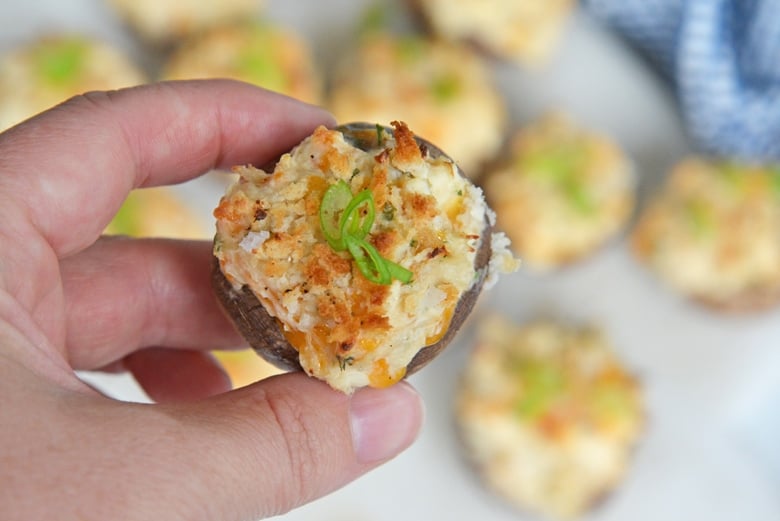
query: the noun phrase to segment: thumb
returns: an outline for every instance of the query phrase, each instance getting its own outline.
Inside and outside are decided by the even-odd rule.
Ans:
[[[323,383],[299,373],[271,378],[260,383],[196,403],[171,406],[179,433],[168,433],[156,450],[171,451],[159,461],[171,462],[171,456],[177,469],[170,469],[192,484],[185,499],[208,502],[206,519],[254,519],[280,514],[335,490],[396,455],[412,443],[420,429],[423,413],[421,399],[410,385],[403,383],[384,390],[364,388],[348,396],[333,390]],[[199,519],[197,511],[187,519]]]

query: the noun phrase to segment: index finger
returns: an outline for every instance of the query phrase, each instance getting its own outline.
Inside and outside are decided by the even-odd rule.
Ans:
[[[0,136],[0,199],[12,200],[52,247],[60,258],[85,248],[98,237],[120,206],[128,192],[133,188],[182,182],[214,168],[243,163],[265,164],[304,138],[317,124],[330,124],[333,120],[325,111],[247,84],[226,80],[203,80],[180,82],[167,82],[111,92],[95,92],[76,97],[54,109],[29,120]]]

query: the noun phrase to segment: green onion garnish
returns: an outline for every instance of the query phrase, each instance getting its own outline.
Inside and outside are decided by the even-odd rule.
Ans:
[[[353,257],[358,268],[368,281],[389,286],[394,278],[406,284],[411,281],[413,273],[405,268],[382,257],[375,247],[365,240],[373,224],[376,212],[372,191],[366,189],[353,196],[350,187],[342,180],[328,187],[323,197],[319,210],[321,227],[327,241],[334,251],[348,251]]]
[[[70,84],[76,79],[83,68],[89,51],[88,44],[84,41],[75,38],[62,41],[54,41],[44,44],[35,51],[34,60],[35,65],[40,75],[48,84],[59,87]]]
[[[327,189],[322,199],[319,211],[321,227],[328,243],[336,251],[342,251],[346,249],[340,229],[339,213],[347,206],[352,198],[351,190],[346,182],[342,180]]]
[[[386,263],[391,277],[397,279],[403,283],[408,283],[411,281],[413,273],[402,266],[391,261],[384,259]]]
[[[373,245],[363,240],[348,235],[345,238],[348,250],[353,257],[362,274],[370,281],[375,283],[387,285],[391,283],[392,279],[387,264],[387,260],[382,257]]]
[[[342,213],[339,226],[342,236],[346,230],[348,235],[357,239],[363,239],[369,232],[375,217],[375,207],[372,192],[366,188],[351,199]],[[366,209],[365,215],[361,215],[360,209],[365,205]]]
[[[776,195],[780,196],[780,166],[774,166],[770,168],[770,174],[773,188]]]
[[[461,89],[461,84],[459,78],[454,75],[453,74],[437,76],[430,85],[431,93],[437,102],[446,103],[457,97]]]

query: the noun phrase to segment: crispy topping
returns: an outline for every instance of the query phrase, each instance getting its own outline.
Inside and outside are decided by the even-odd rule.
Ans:
[[[422,154],[414,137],[414,133],[402,122],[394,121],[391,123],[395,130],[394,134],[396,145],[392,153],[393,164],[402,170],[408,169],[408,167],[418,163],[422,160]]]
[[[320,126],[309,139],[279,159],[271,175],[249,167],[236,169],[240,176],[216,211],[219,246],[214,248],[225,273],[237,288],[247,284],[273,317],[279,320],[291,345],[298,350],[303,369],[347,393],[363,385],[386,386],[402,378],[418,350],[445,335],[459,297],[474,285],[475,241],[486,226],[484,202],[478,189],[473,191],[465,178],[453,175],[453,165],[442,159],[424,161],[413,134],[404,124],[396,123],[394,132],[382,132],[382,145],[377,147],[372,129],[354,139]],[[463,209],[457,219],[449,218],[453,205]]]
[[[415,218],[420,219],[429,219],[434,217],[438,214],[437,201],[433,196],[417,193],[413,193],[405,202],[413,213]]]

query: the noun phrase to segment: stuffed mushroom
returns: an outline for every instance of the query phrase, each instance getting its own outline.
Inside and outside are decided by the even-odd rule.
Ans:
[[[719,310],[747,311],[765,308],[776,304],[780,298],[780,167],[768,165],[752,165],[744,162],[690,157],[680,162],[672,171],[663,188],[643,212],[631,238],[633,249],[638,258],[672,288],[697,301]]]
[[[230,78],[254,84],[295,98],[310,103],[317,104],[321,102],[322,81],[316,69],[311,52],[305,40],[294,32],[267,22],[246,21],[220,26],[201,33],[187,40],[170,56],[163,70],[163,79],[215,78],[219,77]]]
[[[492,284],[497,273],[513,271],[518,263],[508,251],[508,238],[492,230],[492,213],[484,201],[481,191],[466,179],[452,160],[431,144],[416,137],[403,122],[394,122],[392,129],[374,124],[352,124],[333,129],[320,128],[277,162],[271,173],[248,166],[235,168],[239,176],[215,210],[216,223],[214,285],[218,296],[240,331],[261,356],[286,369],[301,369],[346,394],[362,386],[387,387],[425,365],[450,341],[471,310],[484,283]]]
[[[526,64],[537,64],[545,61],[553,50],[574,7],[573,0],[408,0],[419,14],[433,33],[442,39],[473,42],[494,55]]]
[[[632,162],[614,141],[607,137],[579,126],[565,115],[550,114],[523,128],[515,136],[508,158],[487,174],[484,182],[486,197],[497,214],[497,226],[511,238],[513,247],[528,267],[540,271],[553,269],[576,262],[591,254],[625,227],[633,211],[635,202],[635,181]]]
[[[109,44],[86,36],[65,34],[43,37],[13,49],[0,58],[0,131],[64,101],[72,96],[93,90],[110,90],[144,83],[147,77],[127,56]]]
[[[456,399],[456,418],[465,451],[487,487],[521,510],[567,520],[584,514],[620,483],[629,465],[634,446],[643,431],[644,421],[643,402],[638,382],[622,365],[604,333],[593,327],[573,325],[550,319],[519,325],[497,315],[485,319],[481,324],[476,347],[467,362]]]
[[[155,46],[167,46],[175,43],[182,38],[221,24],[255,17],[265,4],[262,0],[108,0],[119,16],[146,42]]]
[[[419,134],[446,150],[470,178],[476,179],[486,164],[494,158],[504,141],[507,111],[504,100],[494,83],[486,65],[472,49],[462,44],[427,39],[414,35],[398,35],[383,31],[372,31],[363,35],[352,52],[345,54],[336,68],[329,107],[339,121],[388,121],[392,119],[402,119]]]

